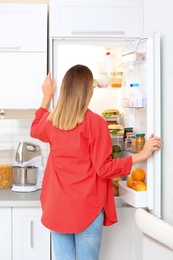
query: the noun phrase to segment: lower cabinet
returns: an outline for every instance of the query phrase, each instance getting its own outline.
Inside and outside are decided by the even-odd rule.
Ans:
[[[37,259],[46,260],[51,260],[50,231],[43,226],[40,221],[41,213],[41,207],[24,207],[20,208],[16,207],[12,208],[11,207],[7,208],[3,207],[4,208],[0,208],[0,259],[11,260],[39,260]]]
[[[41,215],[41,207],[0,207],[0,259],[7,260],[55,260],[51,238],[50,231],[43,226],[40,221]],[[100,256],[99,260],[105,260],[122,259],[135,260],[142,259],[142,233],[137,228],[135,224],[135,209],[131,207],[117,207],[118,223],[108,227],[103,227],[103,235]]]

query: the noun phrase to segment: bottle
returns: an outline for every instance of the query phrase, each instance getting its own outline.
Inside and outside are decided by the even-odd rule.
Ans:
[[[141,151],[142,151],[143,147],[145,143],[145,134],[143,133],[140,133],[136,134],[136,151],[137,153]]]
[[[131,133],[127,133],[127,136],[125,140],[125,150],[127,151],[131,151],[131,146],[132,144],[131,135],[132,137]]]
[[[103,71],[107,72],[110,76],[110,72],[112,71],[112,56],[110,52],[109,51],[105,53],[103,57]]]
[[[130,107],[138,107],[137,101],[138,103],[137,97],[139,90],[139,84],[137,83],[132,83],[134,84],[130,84],[130,96],[129,101]]]
[[[134,153],[136,153],[136,135],[132,135],[131,138],[131,151]]]

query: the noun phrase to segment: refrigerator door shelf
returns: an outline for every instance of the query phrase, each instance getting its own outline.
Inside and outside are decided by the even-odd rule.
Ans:
[[[127,186],[126,181],[119,181],[119,192],[121,199],[130,205],[136,208],[140,207],[145,208],[147,207],[147,191],[142,191],[138,192],[128,187]]]

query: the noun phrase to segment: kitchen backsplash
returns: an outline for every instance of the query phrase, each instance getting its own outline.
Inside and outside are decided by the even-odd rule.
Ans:
[[[13,164],[14,162],[15,153],[18,146],[19,142],[30,142],[39,145],[40,147],[43,160],[43,166],[47,165],[46,164],[47,158],[49,151],[49,145],[38,140],[30,137],[30,128],[32,121],[31,119],[3,119],[1,120],[0,121],[0,164],[4,164],[8,163]]]

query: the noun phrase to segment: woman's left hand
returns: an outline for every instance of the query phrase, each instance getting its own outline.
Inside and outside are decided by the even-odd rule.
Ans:
[[[54,94],[56,87],[56,86],[54,78],[51,78],[51,73],[49,72],[44,81],[42,85],[43,98],[41,106],[42,107],[47,109],[52,98]]]

